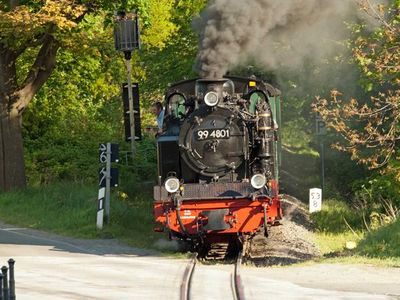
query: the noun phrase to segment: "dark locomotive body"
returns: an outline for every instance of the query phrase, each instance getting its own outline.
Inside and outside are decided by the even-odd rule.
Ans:
[[[278,194],[279,135],[278,130],[280,115],[280,91],[268,84],[252,78],[226,77],[222,79],[197,79],[180,82],[171,86],[166,94],[163,133],[158,139],[158,165],[159,183],[154,188],[154,212],[156,221],[161,225],[158,230],[167,228],[173,237],[196,243],[209,244],[216,242],[231,242],[254,234],[261,229],[267,230],[267,225],[275,225],[281,218],[281,210]]]

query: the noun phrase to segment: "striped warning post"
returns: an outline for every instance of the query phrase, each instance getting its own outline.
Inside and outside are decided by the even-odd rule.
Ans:
[[[105,187],[101,187],[99,190],[98,197],[98,205],[97,218],[96,225],[98,229],[102,229],[103,228],[104,214],[104,208],[105,190],[106,189]]]

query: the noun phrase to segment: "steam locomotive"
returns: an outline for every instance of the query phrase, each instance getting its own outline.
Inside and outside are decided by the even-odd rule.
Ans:
[[[157,139],[158,163],[158,184],[154,188],[154,216],[157,224],[156,231],[168,231],[171,238],[185,241],[196,247],[218,243],[240,243],[259,232],[268,235],[268,228],[279,223],[282,217],[281,206],[278,196],[278,176],[279,157],[280,91],[269,84],[255,78],[227,76],[220,79],[196,79],[179,82],[170,86],[166,93],[163,132]]]

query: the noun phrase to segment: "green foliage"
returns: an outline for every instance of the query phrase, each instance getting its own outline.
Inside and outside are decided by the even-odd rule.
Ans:
[[[363,221],[362,216],[360,212],[350,208],[347,204],[341,201],[331,199],[324,201],[323,206],[321,211],[311,214],[311,218],[317,230],[322,232],[337,233],[343,233],[349,231],[350,229],[346,223],[346,222],[350,225],[353,230],[363,230]]]
[[[191,1],[185,0],[177,1],[176,8],[173,15],[173,21],[177,24],[178,30],[171,38],[168,42],[165,48],[161,51],[150,50],[142,53],[140,58],[145,68],[146,73],[143,79],[143,87],[147,101],[144,107],[147,108],[153,103],[161,100],[163,92],[169,84],[185,79],[193,77],[196,75],[193,69],[193,66],[197,51],[197,37],[191,27],[191,21],[193,17],[197,16],[207,1],[201,0]]]
[[[89,131],[86,139],[72,137],[67,135],[57,140],[46,136],[37,140],[26,142],[26,148],[32,151],[27,151],[25,155],[27,164],[28,178],[31,186],[35,186],[55,183],[59,181],[64,181],[83,182],[91,184],[98,182],[98,170],[100,166],[98,159],[99,136],[91,136]],[[120,171],[120,178],[121,188],[130,195],[134,195],[143,188],[141,186],[145,180],[151,185],[146,188],[152,189],[152,185],[156,179],[157,166],[156,161],[156,149],[154,139],[145,137],[141,142],[137,143],[137,153],[134,162],[131,162],[130,155],[127,150],[128,145],[120,140],[115,140],[121,145],[120,156],[121,163],[116,165]],[[108,142],[105,134],[101,142]]]
[[[365,212],[365,214],[369,216],[370,222],[367,229],[375,230],[382,226],[391,223],[399,217],[400,213],[400,184],[393,176],[393,174],[387,174],[385,175],[377,174],[368,179],[355,182],[353,187],[355,195],[352,200],[355,205]]]
[[[111,224],[104,229],[102,236],[113,237],[124,241],[133,246],[145,248],[158,248],[155,244],[156,241],[166,236],[153,232],[154,223],[152,211],[153,209],[153,202],[150,196],[140,196],[126,200],[119,200],[113,199],[111,210]]]
[[[284,125],[281,132],[283,141],[284,141],[285,145],[292,147],[310,150],[310,144],[312,140],[312,136],[309,131],[303,130],[309,126],[309,122],[302,118],[291,118],[286,116]],[[290,111],[294,112],[296,109],[284,110],[286,111]]]
[[[95,216],[97,197],[95,188],[83,185],[57,184],[57,185],[46,187],[30,188],[23,191],[0,194],[0,217],[2,221],[22,226],[33,228],[43,229],[59,233],[67,233],[82,237],[87,236],[89,231],[95,229]]]
[[[341,92],[332,91],[329,101],[325,99],[317,99],[313,109],[320,114],[330,128],[343,138],[334,145],[336,149],[350,153],[352,159],[372,169],[384,172],[397,174],[397,180],[400,180],[399,169],[390,167],[390,162],[398,160],[396,153],[399,124],[398,115],[398,107],[400,100],[400,92],[399,88],[400,76],[398,65],[400,58],[400,44],[399,7],[397,2],[391,1],[386,6],[382,5],[375,6],[369,1],[361,1],[360,4],[362,9],[376,20],[376,26],[372,29],[370,24],[357,24],[353,30],[355,35],[349,42],[352,49],[352,58],[360,73],[361,83],[369,94],[359,97],[351,93],[352,98],[346,99]]]
[[[38,229],[79,238],[117,238],[123,240],[136,247],[155,248],[154,242],[162,237],[153,232],[152,203],[151,198],[146,194],[138,193],[132,198],[118,196],[122,193],[112,193],[110,224],[101,231],[96,230],[97,194],[97,187],[66,182],[28,189],[24,191],[4,193],[0,193],[0,219],[7,223]]]
[[[109,5],[106,1],[75,1],[71,0],[59,1],[14,1],[14,6],[0,5],[0,52],[4,60],[1,65],[3,75],[2,89],[3,115],[11,114],[20,118],[25,110],[29,110],[25,116],[24,129],[25,144],[30,145],[43,145],[54,149],[53,153],[47,149],[25,149],[30,166],[37,170],[46,170],[52,163],[55,167],[43,177],[61,179],[79,176],[79,168],[87,166],[80,163],[76,166],[66,166],[79,148],[85,150],[104,140],[120,140],[122,135],[120,122],[122,115],[119,106],[112,107],[112,103],[118,101],[124,68],[117,58],[117,53],[112,48],[112,27],[108,25],[110,9],[123,6],[135,6],[143,13],[142,40],[145,49],[154,51],[163,48],[177,30],[177,26],[173,21],[173,9],[176,3],[167,0],[133,1]],[[18,176],[10,180],[9,186],[25,186],[25,176],[21,140],[18,127],[13,137],[5,135],[3,144],[13,143],[21,151],[15,151],[11,154],[6,153],[3,157],[7,157],[9,164],[1,163],[2,167],[7,168],[3,173],[14,172],[9,165],[18,170]],[[139,80],[143,73],[143,67],[136,67],[134,71],[135,81]],[[59,68],[53,73],[56,58]],[[1,188],[8,189],[3,178]],[[34,106],[28,105],[36,95]],[[37,178],[36,174],[27,174],[31,178]],[[134,56],[134,63],[138,62],[138,56]],[[41,182],[48,182],[48,178],[44,178]],[[53,77],[47,81],[51,73]],[[44,166],[39,166],[45,160]],[[85,157],[85,152],[80,155]]]
[[[310,153],[306,151],[309,149],[283,147],[282,154],[282,163],[280,167],[280,185],[281,193],[289,194],[305,202],[308,197],[308,189],[319,185],[319,173],[315,170],[318,163],[318,158],[316,153]]]
[[[377,90],[381,89],[383,84],[385,90],[398,85],[400,76],[399,68],[395,66],[400,57],[399,44],[400,17],[399,13],[400,5],[398,1],[392,1],[374,12],[370,7],[363,8],[370,12],[377,21],[378,25],[372,32],[367,23],[354,25],[353,32],[357,35],[350,41],[353,48],[353,57],[362,75],[361,81],[367,91]]]
[[[42,138],[35,141],[27,141],[25,158],[29,184],[33,186],[52,183],[62,180],[93,182],[96,181],[98,169],[97,156],[98,143],[94,140],[90,141],[79,142],[72,138],[66,137],[60,140]]]
[[[366,202],[367,207],[375,208],[380,205],[380,200],[385,199],[390,199],[395,205],[400,207],[400,184],[395,180],[391,174],[385,175],[376,174],[376,175],[368,179],[360,181],[354,183],[353,188],[357,198],[361,201]]]
[[[72,180],[79,181],[83,179],[94,182],[97,175],[97,151],[98,143],[107,141],[120,142],[123,136],[121,89],[122,82],[126,81],[126,74],[121,54],[115,53],[111,27],[103,27],[107,14],[99,12],[96,16],[89,13],[76,29],[76,34],[65,39],[65,46],[59,51],[57,59],[57,68],[33,101],[24,114],[24,137],[26,149],[25,153],[29,182],[34,185],[62,180]],[[154,125],[154,117],[148,110],[153,101],[161,99],[162,91],[169,82],[180,80],[191,71],[196,51],[197,40],[191,29],[190,19],[199,12],[205,1],[179,1],[175,3],[168,1],[125,1],[125,3],[104,4],[106,10],[124,7],[130,9],[138,5],[142,21],[144,50],[134,53],[132,62],[133,66],[133,80],[140,83],[142,114],[142,122],[144,126]],[[154,141],[150,142],[145,141],[139,150],[144,148],[149,159],[144,159],[139,151],[133,168],[123,171],[124,176],[132,177],[132,182],[136,182],[136,174],[145,174],[145,178],[155,179],[155,152]],[[27,74],[30,66],[29,62],[35,57],[38,49],[33,48],[25,52],[17,66],[20,74]],[[152,149],[148,149],[152,143]]]
[[[118,73],[112,68],[108,54],[109,49],[105,47],[94,50],[82,50],[75,53],[67,49],[60,51],[58,58],[58,67],[46,84],[37,95],[24,115],[24,126],[25,152],[28,177],[30,184],[36,184],[53,182],[57,180],[80,180],[84,178],[93,181],[97,172],[97,149],[99,143],[109,141],[120,141],[123,134],[122,129],[122,104],[120,98],[120,84],[114,81],[113,76]],[[98,24],[98,20],[93,20],[93,24]],[[88,31],[88,36],[92,35]]]
[[[154,137],[147,137],[137,144],[136,155],[131,166],[122,164],[119,165],[121,182],[119,190],[127,194],[130,198],[134,198],[138,194],[147,194],[151,199],[152,195],[153,185],[155,184],[157,177],[156,143]],[[127,161],[130,162],[130,156]]]
[[[68,50],[60,52],[58,68],[34,100],[26,112],[24,120],[25,152],[28,177],[30,185],[47,184],[60,180],[85,181],[93,183],[97,181],[98,161],[98,144],[104,142],[120,142],[123,151],[128,145],[122,141],[123,134],[121,90],[119,81],[117,83],[119,69],[111,62],[109,57],[110,49],[106,46],[95,51],[83,51],[77,56]],[[133,171],[139,172],[144,169],[154,171],[150,177],[154,178],[155,167],[154,158],[151,158],[152,166],[147,165],[148,160],[138,156],[139,160]],[[149,143],[144,141],[138,144],[139,151]],[[154,146],[153,148],[148,155],[155,152]]]
[[[364,256],[381,258],[400,257],[400,223],[398,218],[397,221],[389,220],[384,225],[379,218],[379,224],[375,224],[377,215],[374,211],[368,215],[376,204],[370,205],[366,207],[350,207],[342,201],[332,200],[328,200],[323,203],[323,207],[322,211],[311,214],[311,218],[317,231],[317,240],[321,248],[323,253],[340,252],[344,250],[346,242],[352,241],[358,243],[354,253]],[[370,193],[372,189],[370,190],[366,189],[365,192]],[[371,230],[368,233],[366,226]],[[370,184],[377,184],[377,182],[373,182]],[[363,214],[367,216],[364,219]]]
[[[395,222],[380,228],[367,234],[364,240],[361,241],[357,249],[358,253],[371,257],[387,258],[390,257],[400,257],[400,218]]]
[[[172,38],[177,28],[176,24],[172,22],[172,10],[174,6],[174,2],[169,0],[159,0],[155,1],[149,1],[146,8],[146,12],[149,17],[149,22],[150,26],[147,30],[146,35],[142,36],[142,40],[144,44],[161,49],[165,47],[167,41]]]

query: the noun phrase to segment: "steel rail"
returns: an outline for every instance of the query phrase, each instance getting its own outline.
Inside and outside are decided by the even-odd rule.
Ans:
[[[243,283],[242,280],[240,273],[240,267],[242,263],[243,253],[244,252],[240,251],[237,257],[232,278],[233,278],[233,295],[235,300],[245,300],[244,289]]]
[[[232,274],[231,278],[232,278],[231,286],[233,297],[233,299],[238,300],[245,300],[244,288],[240,273],[240,267],[242,263],[243,256],[243,252],[241,250],[237,257]],[[193,255],[189,263],[186,267],[183,276],[180,288],[180,300],[190,300],[190,290],[191,288],[193,275],[197,261],[197,254],[193,254]]]
[[[197,253],[193,254],[189,264],[187,266],[184,273],[180,288],[180,299],[183,300],[189,300],[190,298],[190,293],[191,281],[197,260]]]

